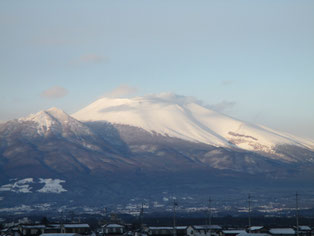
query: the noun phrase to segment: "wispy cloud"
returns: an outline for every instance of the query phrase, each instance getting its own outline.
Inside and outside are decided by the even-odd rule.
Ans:
[[[203,106],[203,102],[199,100],[192,96],[185,96],[176,94],[172,92],[165,92],[163,93],[146,95],[146,97],[152,99],[164,102],[174,103],[182,105],[190,103],[196,103]]]
[[[166,93],[153,94],[149,94],[144,96],[145,98],[160,102],[173,104],[174,103],[181,105],[183,105],[191,103],[195,103],[201,106],[220,112],[225,112],[232,109],[236,106],[236,102],[234,101],[230,101],[224,100],[218,103],[214,104],[209,104],[192,96],[186,96],[180,95],[170,92],[164,92]],[[137,92],[138,94],[138,89],[134,88],[127,85],[120,85],[120,86],[105,94],[101,97],[119,98],[128,97],[134,96]]]
[[[228,101],[224,100],[216,104],[208,105],[206,106],[209,108],[219,112],[224,112],[224,111],[232,109],[236,104],[236,102],[232,101]]]
[[[120,85],[120,86],[105,94],[104,93],[104,97],[118,98],[119,97],[126,97],[134,95],[138,92],[138,89],[130,86],[128,85]]]
[[[218,103],[214,104],[207,104],[207,103],[192,96],[185,96],[172,93],[160,93],[162,94],[157,94],[147,95],[146,97],[156,100],[162,101],[163,102],[176,103],[180,105],[192,103],[195,103],[201,106],[220,112],[224,112],[233,108],[236,104],[236,102],[232,101],[228,101],[224,100]]]
[[[90,64],[96,64],[104,62],[108,62],[109,61],[108,58],[103,57],[99,55],[93,54],[84,54],[86,55],[81,55],[80,57],[69,62],[70,65],[75,65]]]
[[[51,99],[55,99],[64,97],[68,94],[68,90],[62,87],[58,86],[53,86],[55,87],[52,87],[46,90],[41,93],[41,97]]]

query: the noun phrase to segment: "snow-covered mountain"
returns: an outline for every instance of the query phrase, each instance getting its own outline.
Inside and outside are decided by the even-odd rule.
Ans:
[[[277,145],[293,145],[304,148],[310,149],[314,149],[314,141],[300,138],[269,129],[269,128],[258,125],[250,124],[230,117],[210,109],[194,99],[167,93],[163,94],[142,97],[128,98],[102,98],[98,100],[72,115],[75,118],[81,121],[106,121],[115,124],[123,124],[138,127],[150,132],[155,132],[162,135],[178,138],[194,142],[200,142],[219,147],[238,148],[253,151],[260,151],[268,153],[275,153],[275,149]]]
[[[32,127],[36,131],[38,135],[42,135],[45,136],[51,134],[58,134],[66,137],[70,135],[85,135],[89,136],[93,133],[83,124],[70,116],[60,109],[54,107],[47,110],[41,111],[35,114],[32,114],[28,116],[18,119],[18,122],[23,123],[29,123],[29,127]]]
[[[288,189],[294,189],[301,182],[303,187],[312,186],[314,162],[313,142],[282,133],[260,126],[245,123],[209,109],[193,99],[170,94],[158,95],[125,99],[104,98],[97,101],[71,116],[57,108],[53,108],[0,124],[0,211],[4,208],[20,209],[16,204],[46,204],[47,196],[53,202],[64,204],[71,202],[75,205],[89,204],[103,206],[104,201],[116,204],[134,198],[162,198],[163,192],[170,192],[174,189],[183,196],[194,192],[196,198],[208,197],[209,192],[214,188],[223,195],[232,188],[234,194],[252,184],[256,189],[256,183],[267,190],[270,182]]]
[[[53,108],[18,119],[12,120],[0,125],[0,166],[2,177],[8,176],[12,178],[19,177],[51,177],[61,175],[73,175],[73,173],[89,173],[108,170],[116,167],[120,168],[128,164],[122,156],[126,149],[125,144],[118,138],[114,138],[114,131],[110,133],[110,126],[103,125],[106,135],[101,135],[85,124],[73,118],[58,108]]]

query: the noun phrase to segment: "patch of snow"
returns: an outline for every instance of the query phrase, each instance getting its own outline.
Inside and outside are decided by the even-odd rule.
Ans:
[[[7,191],[9,191],[17,193],[32,193],[32,186],[31,188],[30,184],[38,183],[42,183],[45,184],[41,189],[37,190],[37,192],[46,193],[57,193],[66,192],[67,190],[63,188],[64,187],[60,184],[65,182],[65,180],[55,179],[46,179],[40,178],[40,179],[36,181],[32,178],[27,178],[19,180],[15,179],[10,179],[10,183],[0,186],[0,192]],[[48,207],[45,205],[41,206],[38,207]],[[1,201],[4,198],[0,198]]]
[[[64,224],[64,227],[67,228],[87,228],[91,227],[87,224],[79,223],[81,224]]]
[[[174,227],[164,226],[149,226],[149,229],[152,230],[172,230],[173,228]],[[178,230],[184,230],[188,227],[186,226],[176,226],[175,228]]]
[[[0,187],[0,191],[11,191],[13,185],[11,184],[5,184],[7,185],[3,185]]]
[[[274,235],[295,235],[295,230],[291,228],[273,228],[269,230],[270,233]]]
[[[32,193],[31,189],[33,188],[28,184],[33,183],[33,178],[27,178],[17,181],[14,183],[3,185],[0,187],[0,191],[10,191],[18,193]]]
[[[249,229],[253,231],[258,230],[260,230],[264,228],[264,226],[251,226]]]
[[[119,224],[108,224],[104,226],[107,228],[119,228],[123,227],[124,229],[124,226]]]
[[[201,230],[206,230],[211,229],[220,230],[221,228],[220,226],[216,225],[194,225],[192,226],[194,229]]]
[[[164,207],[164,204],[160,204],[159,202],[155,201],[153,203],[153,207],[156,208]]]
[[[73,133],[77,135],[91,135],[92,133],[89,128],[80,122],[76,120],[60,109],[54,107],[47,110],[38,112],[39,113],[29,115],[29,116],[18,119],[19,122],[32,122],[36,125],[37,133],[40,135],[46,135],[50,133],[60,134],[64,136],[68,136],[69,134]]]
[[[39,181],[39,183],[43,183],[45,184],[44,187],[36,191],[43,193],[59,193],[66,192],[67,190],[63,188],[64,187],[60,184],[65,182],[65,180],[55,179],[50,179],[52,178],[46,179],[40,178]]]
[[[247,233],[245,230],[223,230],[222,232],[225,234],[234,234]]]
[[[299,226],[299,230],[304,231],[311,231],[311,228],[308,226]]]
[[[241,233],[236,236],[270,236],[270,234],[264,233],[250,233],[244,232],[246,233]]]
[[[49,210],[51,206],[51,204],[49,203],[44,203],[42,204],[38,204],[34,206],[37,210],[44,211]]]
[[[22,206],[18,206],[10,208],[0,208],[0,212],[19,212],[17,211],[28,212],[33,211],[33,210],[30,206],[24,205],[20,205]]]
[[[27,178],[20,180],[15,183],[21,184],[34,183],[34,182],[33,178]]]

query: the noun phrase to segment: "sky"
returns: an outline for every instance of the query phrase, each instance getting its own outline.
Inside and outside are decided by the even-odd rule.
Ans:
[[[198,1],[172,0],[149,0],[135,1],[115,0],[83,1],[77,0],[55,1],[0,1],[0,120],[5,121],[23,116],[52,107],[59,107],[70,114],[77,111],[103,96],[138,96],[168,92],[197,98],[220,112],[242,120],[263,125],[303,137],[314,139],[314,0],[237,0]]]

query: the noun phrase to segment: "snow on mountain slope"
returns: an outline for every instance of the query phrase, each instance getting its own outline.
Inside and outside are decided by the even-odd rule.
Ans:
[[[29,193],[33,192],[31,191],[32,187],[31,188],[29,184],[34,182],[33,179],[33,178],[24,178],[26,179],[19,180],[13,183],[11,183],[4,185],[0,186],[0,192],[6,191],[10,191],[20,193]]]
[[[39,183],[43,183],[45,184],[44,187],[36,191],[43,193],[60,193],[68,191],[62,187],[61,183],[67,182],[65,180],[55,179],[46,179],[40,178],[39,181]]]
[[[4,185],[0,186],[0,192],[5,192],[26,193],[32,193],[35,191],[42,193],[55,193],[59,194],[60,193],[68,191],[62,187],[61,183],[67,182],[65,180],[55,179],[47,178],[49,179],[39,178],[40,179],[36,180],[33,178],[26,178],[19,180],[15,179],[11,179],[9,183]],[[34,184],[39,184],[43,184],[45,185],[41,188],[33,191],[34,187]]]
[[[314,141],[303,142],[303,140],[260,126],[247,123],[230,117],[202,106],[198,101],[187,97],[166,93],[165,94],[151,95],[143,97],[128,98],[102,98],[98,100],[72,115],[75,118],[81,121],[107,121],[111,123],[124,124],[142,128],[148,131],[179,138],[190,141],[206,143],[211,145],[229,147],[236,147],[247,150],[261,151],[273,153],[274,147],[278,144],[287,144],[300,146],[306,148],[313,149],[314,145]]]
[[[56,134],[60,134],[64,136],[68,136],[69,134],[82,135],[90,135],[91,131],[82,123],[74,119],[70,116],[60,109],[54,107],[47,110],[38,112],[39,113],[29,115],[29,116],[18,119],[18,122],[31,122],[36,124],[37,133],[40,135],[46,135],[52,132],[52,133]]]

